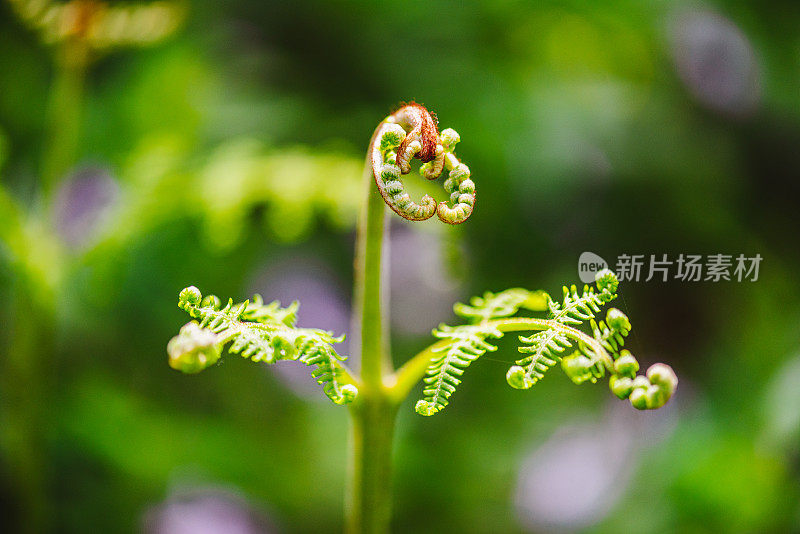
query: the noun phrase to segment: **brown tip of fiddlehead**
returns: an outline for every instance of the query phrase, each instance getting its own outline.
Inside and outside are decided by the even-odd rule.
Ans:
[[[406,153],[409,145],[415,141],[419,141],[421,148],[413,155],[424,162],[428,162],[434,159],[439,136],[438,125],[435,115],[431,114],[424,106],[415,102],[411,102],[400,107],[394,114],[395,120],[409,132],[398,150],[398,154]]]
[[[461,224],[472,214],[475,198],[475,185],[470,179],[470,170],[454,156],[455,145],[461,140],[455,131],[449,128],[439,133],[436,117],[422,105],[412,102],[403,105],[379,125],[372,142],[370,155],[374,178],[381,195],[388,206],[402,217],[415,221],[426,220],[436,213],[440,220],[449,224]],[[445,169],[449,172],[448,177],[444,184],[449,200],[438,204],[426,194],[419,203],[412,201],[402,182],[402,175],[410,173],[410,160],[416,157],[424,162],[420,170],[425,179],[433,180],[439,177]]]

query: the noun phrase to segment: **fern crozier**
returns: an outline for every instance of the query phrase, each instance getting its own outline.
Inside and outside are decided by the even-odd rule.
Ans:
[[[426,220],[436,214],[441,221],[450,224],[462,224],[473,212],[476,197],[475,184],[470,178],[470,169],[454,155],[455,146],[460,140],[459,134],[450,127],[439,133],[436,120],[424,106],[413,102],[403,106],[383,121],[376,131],[370,151],[370,160],[376,185],[386,204],[401,217],[414,221]],[[422,160],[421,173],[427,180],[435,180],[446,170],[448,175],[443,185],[448,196],[447,200],[438,203],[427,194],[418,202],[412,200],[403,183],[402,176],[411,172],[410,162],[415,158]]]

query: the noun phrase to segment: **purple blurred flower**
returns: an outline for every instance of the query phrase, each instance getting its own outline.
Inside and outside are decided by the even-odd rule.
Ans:
[[[73,250],[83,248],[90,244],[93,239],[99,235],[111,209],[119,197],[119,186],[107,170],[99,167],[86,167],[76,171],[62,182],[57,192],[54,207],[54,219],[57,233],[65,244]]]
[[[525,459],[519,473],[515,497],[515,505],[520,523],[531,531],[571,531],[595,524],[607,515],[627,490],[641,457],[642,449],[655,445],[669,436],[675,428],[677,409],[674,402],[655,412],[639,412],[632,409],[628,403],[615,402],[601,422],[577,422],[566,424]]]
[[[420,230],[411,223],[399,223],[391,226],[390,249],[386,263],[391,265],[390,283],[391,291],[391,309],[390,318],[392,326],[399,332],[412,335],[429,334],[432,328],[451,317],[453,303],[458,297],[456,291],[457,285],[448,273],[444,255],[442,238],[438,235]]]
[[[173,493],[162,503],[149,509],[145,514],[143,522],[143,532],[147,534],[269,534],[277,531],[264,514],[256,510],[240,495],[234,492],[217,488],[207,487],[180,490]]]
[[[740,116],[751,113],[758,106],[761,96],[761,82],[758,62],[751,43],[742,31],[730,20],[714,13],[694,10],[681,12],[672,25],[673,53],[679,75],[684,83],[697,100],[708,107],[727,114]]]
[[[323,264],[311,257],[295,257],[285,259],[262,270],[254,278],[250,286],[250,293],[260,293],[266,302],[278,299],[284,306],[296,300],[301,303],[298,315],[298,325],[332,331],[336,336],[348,333],[350,312],[348,302],[340,285],[331,271]],[[268,367],[296,394],[311,399],[325,399],[321,394],[321,388],[311,376],[311,369],[300,362],[282,361]],[[349,355],[350,342],[346,337],[345,341],[334,346],[339,354]],[[356,363],[351,356],[347,361],[347,365],[353,367]]]

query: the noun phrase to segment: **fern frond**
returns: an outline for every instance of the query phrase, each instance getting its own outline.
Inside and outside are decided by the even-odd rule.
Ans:
[[[344,337],[334,337],[332,333],[317,329],[295,327],[298,302],[283,309],[277,301],[265,304],[259,295],[254,295],[253,300],[235,304],[230,299],[223,308],[219,299],[214,296],[203,298],[199,290],[192,286],[181,291],[178,306],[196,320],[188,323],[168,345],[171,367],[187,373],[196,373],[216,363],[224,346],[229,343],[228,352],[238,354],[253,361],[271,364],[279,360],[296,360],[317,368],[311,373],[328,397],[337,404],[347,404],[356,397],[357,389],[341,364],[347,357],[338,354],[331,345],[342,341]]]
[[[519,352],[531,355],[517,361],[509,370],[506,377],[508,384],[517,389],[528,389],[542,379],[546,371],[562,359],[564,351],[573,345],[564,333],[555,329],[548,329],[528,337],[519,338],[525,345],[518,348]],[[605,272],[600,272],[596,289],[585,284],[582,293],[578,293],[577,286],[563,287],[563,299],[561,303],[548,298],[548,308],[550,319],[559,324],[573,326],[578,325],[587,320],[593,320],[603,305],[616,298],[616,278],[608,278]],[[603,375],[604,371],[601,362],[602,355],[580,343],[578,354],[585,360],[576,360],[576,355],[571,356],[567,367],[562,366],[571,378],[581,371],[582,380],[595,380]],[[591,352],[591,356],[583,355]],[[576,368],[575,363],[581,364]]]
[[[423,379],[425,386],[423,390],[424,398],[416,403],[415,409],[419,414],[428,416],[436,413],[448,405],[450,396],[461,382],[460,377],[468,366],[488,351],[494,351],[498,348],[485,340],[489,338],[499,338],[503,336],[502,332],[491,325],[466,325],[454,327],[442,325],[433,332],[434,336],[446,342],[442,345],[433,349],[434,355]]]
[[[603,305],[616,298],[616,293],[612,293],[607,287],[595,294],[594,288],[585,285],[580,295],[575,284],[570,287],[563,286],[563,303],[550,300],[548,306],[551,318],[563,324],[577,325],[594,317]]]
[[[277,322],[289,327],[294,327],[297,317],[297,311],[299,307],[299,302],[293,301],[287,308],[281,308],[279,301],[274,301],[264,305],[261,295],[255,294],[242,314],[242,318],[248,321],[263,323],[272,323]]]
[[[196,170],[192,204],[202,221],[202,232],[207,244],[217,250],[228,251],[239,245],[253,228],[257,219],[272,238],[283,243],[290,243],[307,238],[313,231],[315,225],[323,221],[340,230],[349,229],[354,225],[359,206],[359,178],[363,163],[360,159],[321,149],[284,148],[275,151],[252,139],[240,138],[225,143],[213,150]]]
[[[174,32],[183,22],[186,12],[185,7],[178,2],[153,2],[145,4],[123,4],[107,2],[83,2],[76,0],[65,2],[34,2],[22,0],[10,0],[11,7],[17,16],[32,29],[40,33],[42,41],[49,44],[72,40],[80,42],[84,46],[95,51],[105,51],[119,47],[147,46],[162,40]]]
[[[517,313],[521,307],[534,311],[541,311],[546,310],[549,297],[544,291],[531,291],[521,288],[512,288],[499,293],[485,292],[482,297],[471,297],[469,305],[457,302],[453,307],[455,314],[468,319],[471,323],[476,324],[497,318],[511,316]]]
[[[506,381],[515,389],[528,389],[541,380],[549,369],[559,362],[566,375],[575,383],[594,382],[610,373],[610,388],[620,398],[629,398],[633,406],[639,409],[651,409],[663,406],[675,391],[677,379],[669,366],[658,364],[650,368],[645,376],[636,376],[640,365],[629,351],[621,350],[632,325],[624,313],[614,308],[608,310],[604,321],[594,319],[603,306],[617,297],[618,281],[614,273],[607,269],[596,274],[595,287],[585,286],[580,293],[575,285],[563,287],[563,301],[555,302],[542,291],[533,292],[517,288],[472,298],[469,305],[458,303],[454,306],[455,312],[468,320],[470,324],[452,327],[442,325],[433,334],[441,340],[414,358],[427,358],[428,365],[424,378],[423,399],[416,404],[416,411],[423,415],[432,415],[447,406],[451,395],[459,384],[466,368],[487,351],[494,351],[496,347],[487,342],[487,338],[499,338],[507,331],[537,330],[532,335],[519,337],[518,351],[526,355],[507,371]],[[522,308],[548,312],[548,318],[512,317]],[[589,321],[590,335],[575,327]]]

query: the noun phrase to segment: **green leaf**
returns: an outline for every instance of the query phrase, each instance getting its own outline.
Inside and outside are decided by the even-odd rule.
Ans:
[[[265,304],[259,295],[254,295],[253,300],[235,304],[230,300],[220,309],[220,299],[212,295],[203,299],[199,290],[192,286],[181,291],[178,306],[200,322],[190,321],[168,345],[171,366],[186,373],[196,373],[216,363],[223,347],[229,343],[228,352],[237,353],[253,361],[271,364],[279,360],[297,360],[309,366],[317,366],[312,374],[328,397],[337,404],[348,404],[357,396],[357,389],[342,365],[346,357],[338,354],[331,345],[341,342],[345,337],[336,337],[329,331],[295,327],[298,302],[283,309],[277,301]]]
[[[529,337],[520,336],[520,340],[524,345],[518,348],[519,352],[530,355],[516,361],[507,374],[507,383],[517,389],[528,389],[542,379],[545,372],[562,359],[563,352],[573,344],[562,331],[551,328],[537,333]],[[605,270],[598,273],[597,290],[585,284],[582,293],[578,293],[577,286],[563,287],[563,301],[559,303],[550,299],[548,305],[550,319],[556,323],[564,325],[575,326],[594,318],[603,305],[616,298],[617,285],[615,275]],[[562,362],[562,367],[573,381],[580,383],[586,380],[594,381],[603,375],[604,369],[601,360],[602,354],[598,354],[583,344],[579,344],[579,352],[565,359],[566,365]],[[609,334],[609,338],[602,341],[616,341],[616,332]]]
[[[415,409],[419,414],[429,416],[436,413],[448,405],[450,397],[460,383],[460,377],[470,364],[488,351],[495,351],[497,347],[487,342],[487,338],[501,338],[504,334],[492,326],[484,325],[466,325],[455,327],[440,325],[439,329],[433,331],[434,336],[447,342],[441,346],[434,348],[433,352],[438,355],[431,360],[424,379],[423,398],[417,402]]]
[[[503,337],[503,331],[534,330],[532,335],[518,337],[522,345],[517,349],[526,356],[518,360],[506,373],[507,383],[517,389],[529,389],[544,377],[545,372],[559,362],[566,375],[575,383],[594,382],[610,373],[609,385],[613,393],[622,399],[628,398],[637,409],[651,409],[663,406],[673,394],[677,385],[677,378],[670,367],[663,364],[653,365],[645,375],[636,375],[639,369],[638,361],[628,350],[620,350],[632,326],[626,315],[615,308],[609,309],[604,321],[596,321],[595,317],[604,305],[617,297],[618,278],[608,269],[597,274],[595,287],[585,286],[580,294],[575,285],[563,287],[563,301],[555,302],[543,292],[515,288],[470,299],[470,304],[456,303],[454,311],[472,324],[453,327],[442,325],[433,334],[441,340],[425,351],[432,354],[423,382],[423,397],[414,407],[420,415],[433,415],[447,406],[467,367],[485,353],[497,349],[486,339]],[[548,312],[549,318],[512,317],[522,308]],[[576,328],[588,320],[591,335]],[[566,356],[567,349],[574,349]]]
[[[471,297],[469,305],[461,303],[456,303],[453,308],[456,314],[467,319],[472,323],[484,322],[496,318],[511,316],[515,314],[522,308],[534,311],[545,311],[550,297],[543,291],[530,291],[520,288],[513,288],[497,293],[486,292],[482,297]]]
[[[518,352],[530,355],[517,361],[509,370],[506,377],[508,384],[517,389],[529,389],[544,377],[544,373],[561,359],[561,353],[572,345],[566,335],[556,329],[548,329],[534,334],[528,337],[519,336],[519,340],[525,345],[518,347]]]

